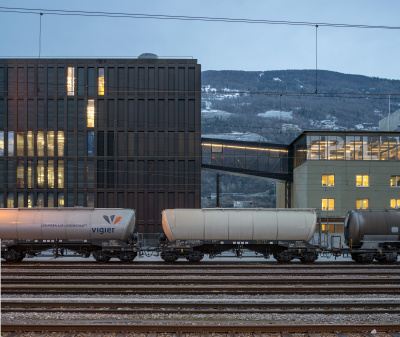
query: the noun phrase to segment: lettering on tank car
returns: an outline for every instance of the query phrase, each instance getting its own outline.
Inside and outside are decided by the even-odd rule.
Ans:
[[[92,228],[92,232],[95,233],[103,234],[110,233],[114,233],[115,228]]]

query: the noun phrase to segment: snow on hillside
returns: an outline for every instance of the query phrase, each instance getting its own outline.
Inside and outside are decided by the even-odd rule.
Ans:
[[[213,117],[224,119],[230,118],[229,117],[234,114],[221,110],[209,109],[202,109],[201,112],[201,118],[204,119],[215,118]]]
[[[252,133],[232,132],[231,133],[215,134],[202,134],[202,137],[207,138],[221,139],[234,140],[242,141],[255,142],[268,142],[268,140],[260,135],[258,134]]]
[[[258,116],[268,118],[276,118],[286,120],[290,120],[293,118],[292,113],[292,111],[284,111],[274,110],[270,110],[263,113],[259,113]]]

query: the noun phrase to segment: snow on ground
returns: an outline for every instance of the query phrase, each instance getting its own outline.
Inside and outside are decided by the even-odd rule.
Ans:
[[[225,119],[229,118],[229,117],[233,114],[222,110],[206,109],[202,109],[201,111],[201,115],[202,119],[218,118]]]
[[[231,133],[219,134],[202,134],[202,137],[207,138],[223,139],[234,140],[244,141],[259,142],[268,142],[268,140],[260,135],[258,134],[252,133],[232,132]]]
[[[263,113],[259,113],[258,116],[268,118],[277,118],[285,120],[290,120],[293,118],[292,113],[292,111],[284,111],[274,110],[270,110]]]

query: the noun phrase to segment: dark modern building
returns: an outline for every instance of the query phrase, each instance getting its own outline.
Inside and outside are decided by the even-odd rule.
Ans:
[[[146,54],[136,59],[0,59],[0,207],[51,207],[56,206],[123,207],[136,209],[139,232],[157,232],[161,230],[161,210],[168,208],[199,208],[201,184],[201,68],[195,59],[159,59],[153,55]]]

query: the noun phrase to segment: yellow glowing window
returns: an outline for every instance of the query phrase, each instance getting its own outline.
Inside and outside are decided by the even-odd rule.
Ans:
[[[400,187],[400,176],[391,176],[390,185],[392,187]]]
[[[42,160],[38,160],[37,169],[37,184],[38,188],[43,188],[44,186],[44,161]]]
[[[95,111],[94,105],[94,101],[93,99],[89,99],[88,101],[87,108],[87,127],[94,127]]]
[[[54,162],[53,160],[49,160],[48,163],[47,172],[48,188],[54,188],[54,183],[55,179],[54,174]]]
[[[64,188],[64,160],[59,160],[57,165],[58,167],[58,188]]]
[[[67,82],[67,94],[68,96],[72,96],[74,95],[75,77],[74,67],[68,67]]]
[[[335,203],[335,199],[322,199],[322,210],[334,210]]]
[[[334,179],[334,175],[322,175],[322,186],[324,186],[333,187],[335,183]]]
[[[359,209],[368,209],[369,205],[369,200],[367,199],[357,199],[356,202],[356,208]]]
[[[43,131],[38,131],[37,138],[37,155],[40,156],[44,156],[44,146],[45,142],[44,133]]]
[[[57,136],[57,149],[58,151],[57,155],[60,156],[64,156],[64,131],[58,131]]]
[[[98,71],[98,95],[104,95],[105,89],[104,71],[104,68],[99,68]]]
[[[54,156],[54,131],[48,131],[47,138],[47,155],[50,156]]]
[[[392,209],[399,208],[400,206],[400,199],[391,199],[390,202],[390,206]]]
[[[369,175],[356,175],[356,186],[359,187],[369,187]]]
[[[28,156],[34,156],[34,140],[33,133],[32,131],[28,131],[27,134],[27,152]]]
[[[18,132],[17,135],[17,156],[23,156],[24,154],[24,132]]]

